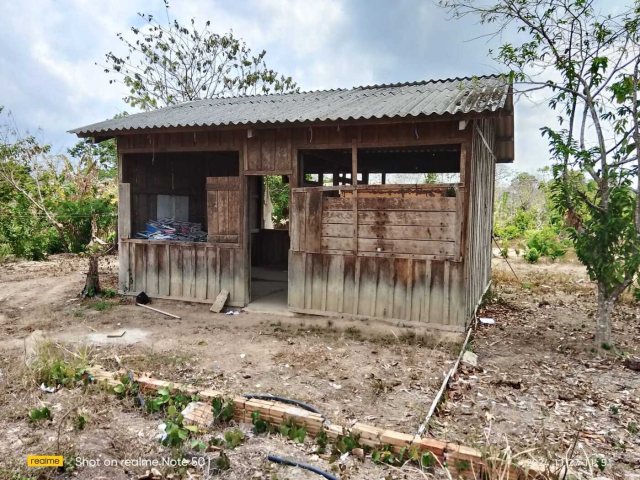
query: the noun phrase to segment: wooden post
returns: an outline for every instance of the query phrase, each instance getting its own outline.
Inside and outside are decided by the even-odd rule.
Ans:
[[[352,139],[352,185],[356,186],[357,184],[357,175],[358,171],[357,164],[357,141],[356,139]]]
[[[131,191],[129,183],[119,183],[119,190],[118,217],[118,251],[119,275],[118,290],[124,293],[128,292],[130,288],[129,255],[129,244],[122,241],[130,238],[131,234]]]
[[[118,239],[129,239],[131,232],[131,204],[130,183],[120,183],[119,186],[118,220]]]

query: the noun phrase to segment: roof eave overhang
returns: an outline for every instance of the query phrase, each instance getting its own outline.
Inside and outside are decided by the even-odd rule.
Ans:
[[[501,108],[491,111],[477,112],[433,114],[413,116],[395,117],[354,118],[330,120],[314,120],[291,122],[263,122],[214,125],[168,126],[146,128],[103,130],[87,130],[83,128],[71,130],[68,132],[76,135],[80,138],[91,138],[97,142],[125,135],[148,134],[167,132],[183,132],[221,130],[239,130],[251,128],[259,129],[264,128],[302,127],[338,125],[342,126],[376,124],[406,123],[430,121],[447,121],[469,119],[503,117],[509,115],[513,116],[512,111],[505,108]]]

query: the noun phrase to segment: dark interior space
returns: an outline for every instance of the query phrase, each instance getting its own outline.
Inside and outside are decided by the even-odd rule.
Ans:
[[[460,144],[447,145],[377,148],[358,148],[358,184],[379,183],[377,184],[404,183],[402,175],[423,175],[435,173],[446,174],[454,174],[460,172]],[[352,151],[347,149],[300,150],[300,160],[303,186],[342,185],[351,185],[352,157]]]
[[[286,304],[287,277],[289,242],[289,234],[288,225],[272,225],[269,199],[267,198],[265,184],[266,177],[252,176],[248,178],[249,200],[249,219],[251,263],[251,301],[264,300]]]
[[[162,217],[176,216],[178,220],[201,223],[203,231],[207,231],[206,177],[239,176],[239,152],[166,152],[156,153],[126,154],[126,161],[123,162],[122,182],[131,184],[131,209],[132,233],[145,229],[146,222]]]

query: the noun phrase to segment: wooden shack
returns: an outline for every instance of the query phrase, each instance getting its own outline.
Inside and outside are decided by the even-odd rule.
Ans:
[[[454,331],[464,330],[490,279],[491,243],[495,163],[513,161],[514,140],[512,87],[503,76],[483,76],[323,91],[200,100],[93,124],[72,131],[97,142],[116,137],[119,157],[119,289],[123,294],[144,291],[151,297],[211,303],[223,288],[230,292],[229,305],[243,307],[255,300],[252,290],[256,268],[271,268],[283,274],[288,309],[299,313],[367,318]],[[288,221],[273,230],[264,226],[266,177],[278,176],[290,189]],[[198,242],[140,236],[150,221],[167,217],[199,224],[206,234]]]

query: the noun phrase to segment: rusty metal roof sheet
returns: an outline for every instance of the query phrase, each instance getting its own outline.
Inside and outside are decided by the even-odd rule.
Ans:
[[[278,94],[230,97],[198,100],[84,126],[70,131],[80,136],[102,136],[119,132],[160,128],[279,124],[292,124],[306,122],[322,122],[413,117],[429,115],[460,114],[492,112],[502,109],[509,104],[510,84],[505,75],[486,76],[367,86],[344,89]]]

